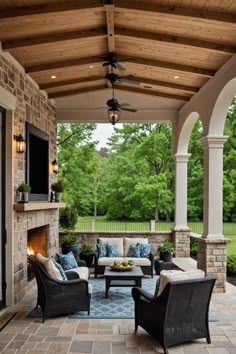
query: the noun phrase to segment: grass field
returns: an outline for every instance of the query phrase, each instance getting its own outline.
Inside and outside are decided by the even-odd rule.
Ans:
[[[150,230],[150,222],[144,222],[118,221],[107,220],[105,216],[100,216],[96,218],[96,231],[116,231],[120,232],[131,231],[137,231],[144,232]],[[224,223],[224,237],[231,239],[231,243],[228,244],[228,254],[236,254],[236,223]],[[76,225],[76,231],[92,231],[92,216],[87,216],[85,217],[79,217],[78,221]],[[155,225],[156,231],[169,231],[173,225],[173,222],[160,222]],[[203,225],[201,222],[189,222],[188,225],[192,232],[202,234]]]

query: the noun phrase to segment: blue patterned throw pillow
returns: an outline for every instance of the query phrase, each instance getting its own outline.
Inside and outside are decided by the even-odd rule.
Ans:
[[[140,257],[143,258],[148,258],[151,251],[151,244],[144,244],[138,243],[137,245],[141,246],[140,247]]]
[[[99,244],[96,245],[97,251],[98,252],[98,256],[99,258],[103,257],[107,257],[107,247],[108,243],[106,241],[105,243]]]
[[[53,261],[56,267],[59,271],[61,275],[63,280],[68,280],[68,279],[64,270],[60,264],[54,260]]]
[[[69,254],[57,254],[59,261],[61,265],[64,270],[68,270],[79,267],[73,253],[71,252],[67,253]]]
[[[140,258],[140,247],[139,245],[135,246],[136,245],[130,245],[128,255],[128,257],[139,258]]]
[[[108,242],[107,247],[107,256],[110,257],[119,257],[119,253],[118,250],[117,245],[110,245]]]

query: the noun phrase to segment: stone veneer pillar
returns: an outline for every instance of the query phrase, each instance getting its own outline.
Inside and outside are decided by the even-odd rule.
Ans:
[[[175,226],[173,230],[173,238],[175,246],[175,257],[190,257],[190,231],[187,225],[187,165],[190,154],[175,154]]]
[[[209,275],[214,275],[217,279],[214,291],[217,292],[225,292],[226,288],[226,275],[227,249],[227,243],[231,241],[224,238],[223,231],[223,167],[223,144],[227,141],[227,137],[223,136],[207,136],[201,139],[204,147],[204,201],[203,232],[203,236],[199,239],[198,268],[203,270]]]

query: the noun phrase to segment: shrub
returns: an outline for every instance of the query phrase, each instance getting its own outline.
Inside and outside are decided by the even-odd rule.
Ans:
[[[236,255],[231,255],[227,257],[227,273],[230,274],[236,274]]]
[[[190,240],[190,256],[197,256],[198,252],[198,241],[195,239],[191,237]]]
[[[62,239],[62,245],[77,245],[77,237],[72,235],[66,235],[68,236],[64,236]]]
[[[73,230],[75,227],[78,217],[78,213],[76,208],[74,207],[65,207],[67,208],[60,209],[60,215],[59,219],[60,225],[63,229],[69,230]]]

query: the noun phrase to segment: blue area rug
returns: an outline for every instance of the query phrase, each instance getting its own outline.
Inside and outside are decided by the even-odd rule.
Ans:
[[[85,312],[79,312],[72,314],[67,317],[71,318],[82,319],[88,318],[93,319],[130,319],[134,318],[134,302],[131,295],[131,287],[121,288],[117,287],[113,287],[109,289],[108,298],[105,298],[105,280],[102,278],[95,279],[93,278],[89,280],[93,287],[93,291],[91,301],[90,312],[90,316]],[[142,281],[142,288],[154,295],[154,293],[158,276],[154,276],[153,278],[144,278]],[[216,322],[217,320],[213,314],[209,314],[209,322]]]

